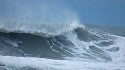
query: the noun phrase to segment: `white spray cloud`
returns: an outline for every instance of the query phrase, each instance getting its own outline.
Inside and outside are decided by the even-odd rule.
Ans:
[[[53,24],[57,23],[59,24],[59,23],[61,24],[66,23],[70,23],[74,20],[78,20],[76,14],[72,11],[71,10],[63,1],[53,0],[12,0],[14,1],[6,0],[1,0],[0,3],[0,20],[3,20],[4,18],[4,21],[23,23],[28,23],[39,24],[37,23],[42,24],[40,23],[44,24],[47,23],[51,24],[49,23],[55,23]]]
[[[31,33],[35,34],[37,33],[41,35],[42,34],[48,34],[55,35],[63,33],[71,30],[79,26],[79,24],[77,16],[71,9],[67,4],[60,0],[11,0],[13,1],[7,0],[0,0],[0,30],[10,32],[14,32]]]

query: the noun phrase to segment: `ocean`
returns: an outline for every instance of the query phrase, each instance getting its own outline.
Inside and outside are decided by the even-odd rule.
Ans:
[[[122,6],[119,6],[118,7],[117,1],[99,1],[101,2],[95,1],[87,1],[87,2],[71,0],[71,2],[67,3],[69,1],[63,0],[9,0],[0,0],[0,70],[125,70],[125,28],[123,27],[103,25],[106,21],[107,22],[106,24],[110,23],[112,25],[118,22],[120,26],[124,20],[122,12],[120,12],[120,7],[122,10],[123,5],[124,6],[122,2],[118,3]],[[95,25],[96,24],[91,25],[87,24],[84,24],[84,22],[93,22],[89,24],[95,23],[97,23],[93,21],[100,21]],[[110,9],[115,9],[114,5],[115,6],[117,6],[117,11]],[[100,23],[103,22],[102,25],[98,25],[98,23],[102,24]],[[81,7],[77,7],[77,3],[78,1],[78,5]],[[113,3],[116,2],[115,4]],[[100,5],[95,5],[98,4]],[[118,14],[117,13],[119,10]]]
[[[88,25],[79,24],[65,25],[55,25],[51,26],[43,24],[40,25],[35,27],[34,25],[25,25],[17,24],[17,23],[12,25],[10,24],[6,25],[4,24],[0,25],[0,70],[124,70],[125,68],[125,52],[124,54],[125,48],[125,43],[124,31],[122,27],[121,27],[121,31],[120,27],[110,27],[106,26]],[[114,31],[118,29],[120,30],[120,31]],[[42,26],[42,28],[39,27]]]

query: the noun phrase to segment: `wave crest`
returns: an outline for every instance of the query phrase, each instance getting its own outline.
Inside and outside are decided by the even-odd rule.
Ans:
[[[82,28],[85,26],[78,24],[78,22],[77,21],[73,21],[73,22],[70,23],[72,24],[30,24],[18,23],[14,22],[16,23],[0,23],[0,31],[3,32],[9,33],[9,32],[24,33],[28,33],[38,35],[47,35],[45,36],[54,35],[58,35],[64,33],[65,33],[72,30],[77,28],[78,27],[82,27]]]

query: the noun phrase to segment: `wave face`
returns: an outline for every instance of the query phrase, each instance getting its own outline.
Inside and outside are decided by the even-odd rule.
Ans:
[[[53,35],[40,35],[33,33],[13,31],[6,33],[6,31],[2,31],[0,34],[0,59],[1,69],[11,69],[15,70],[19,69],[19,70],[23,69],[24,70],[28,69],[39,70],[45,69],[52,70],[73,70],[78,69],[80,70],[85,69],[89,70],[94,69],[94,70],[103,69],[109,70],[110,69],[112,70],[117,69],[124,70],[125,68],[124,64],[125,60],[124,59],[125,55],[124,50],[125,50],[124,46],[125,38],[121,36],[115,35],[109,34],[111,33],[102,32],[102,31],[87,27],[83,26],[84,25],[80,25],[75,28],[69,31],[60,33],[61,34]],[[44,66],[43,67],[39,65],[46,65]],[[12,59],[12,61],[9,61],[9,59]],[[94,63],[98,63],[97,65]],[[21,62],[19,63],[16,62]]]

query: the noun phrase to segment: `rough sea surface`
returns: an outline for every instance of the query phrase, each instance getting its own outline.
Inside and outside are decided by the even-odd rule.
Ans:
[[[78,16],[75,10],[75,7],[71,7],[64,3],[65,0],[0,0],[0,70],[125,70],[125,29],[120,27],[113,27],[103,26],[93,25],[89,25],[79,24],[83,22],[81,22],[80,16]],[[89,11],[88,13],[91,12],[89,15],[92,15],[94,22],[96,18],[97,17],[91,14],[93,13],[90,9],[88,3],[87,3],[85,7],[87,7]],[[86,10],[82,9],[84,12],[80,11],[82,13],[86,15],[81,17],[87,18]],[[110,10],[101,10],[101,12],[107,12]],[[95,9],[91,9],[96,12],[94,12],[94,14],[99,13],[95,11]],[[98,15],[102,17],[104,17],[100,15],[102,15],[106,16],[103,14]],[[105,18],[109,21],[111,19]],[[121,20],[122,18],[116,17]],[[110,5],[110,1],[108,1],[109,3]],[[82,3],[80,4],[84,4],[86,3]],[[105,6],[108,7],[108,5]],[[102,20],[105,21],[105,19]]]
[[[124,44],[125,40],[124,34],[122,35],[118,34],[120,33],[119,31],[117,35],[117,31],[116,32],[114,31],[115,34],[113,34],[111,29],[107,30],[112,32],[103,31],[105,30],[100,26],[100,30],[99,27],[90,25],[85,26],[81,24],[82,25],[75,25],[75,27],[69,27],[69,30],[63,30],[66,32],[60,32],[56,34],[51,34],[54,32],[49,33],[47,33],[51,31],[39,32],[32,31],[34,32],[23,30],[21,32],[21,26],[17,28],[13,29],[15,31],[12,31],[12,29],[8,29],[10,26],[9,27],[5,25],[4,26],[1,26],[0,39],[0,70],[124,70],[125,68],[125,43]],[[108,27],[104,27],[106,28],[108,29]],[[13,28],[13,27],[14,26],[10,27]]]

